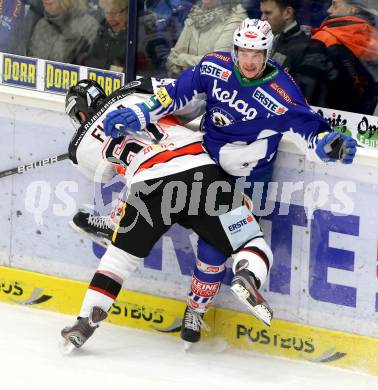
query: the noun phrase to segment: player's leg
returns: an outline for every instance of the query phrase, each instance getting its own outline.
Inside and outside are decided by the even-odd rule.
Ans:
[[[259,225],[255,217],[246,206],[243,205],[216,217],[206,214],[202,215],[193,222],[192,225],[197,234],[224,254],[238,253],[235,257],[233,270],[235,274],[232,283],[232,290],[237,296],[252,312],[255,316],[267,324],[269,324],[272,317],[272,311],[265,300],[258,291],[264,283],[273,261],[273,254],[263,238],[263,234]],[[223,196],[223,205],[227,204],[227,197]],[[203,258],[202,261],[206,262],[207,258]]]
[[[198,239],[197,259],[191,281],[190,291],[188,295],[187,306],[184,313],[181,331],[181,338],[185,341],[193,343],[200,341],[201,332],[201,328],[208,328],[202,319],[219,290],[226,271],[225,264],[228,256],[221,252],[202,238]]]
[[[116,299],[122,287],[123,282],[136,268],[143,259],[132,255],[111,244],[103,256],[97,269],[87,289],[78,318],[74,325],[66,327],[61,331],[61,335],[69,342],[77,348],[81,347],[93,334],[99,323],[107,318],[107,313]]]
[[[187,342],[199,342],[201,334],[201,328],[206,328],[203,317],[220,289],[226,271],[225,263],[232,251],[222,228],[219,224],[219,220],[211,205],[215,208],[222,207],[231,210],[233,201],[233,182],[227,180],[220,169],[215,165],[199,167],[196,171],[202,173],[201,194],[191,193],[191,202],[197,204],[198,209],[196,214],[192,212],[179,222],[191,227],[199,236],[197,251],[197,258],[191,281],[190,290],[188,295],[187,304],[183,318],[181,332],[181,338]],[[193,196],[199,196],[199,199],[193,199]],[[221,186],[226,191],[220,191]]]
[[[61,333],[64,338],[78,348],[82,346],[93,333],[101,321],[105,319],[109,310],[116,299],[122,287],[123,283],[134,271],[138,265],[149,253],[153,246],[158,240],[170,227],[162,223],[160,207],[162,194],[158,193],[143,202],[152,220],[147,221],[134,206],[126,203],[122,213],[120,222],[113,236],[112,244],[107,249],[89,285],[83,301],[78,319],[73,326],[64,328]]]
[[[268,273],[273,263],[273,253],[263,237],[255,237],[247,243],[237,253],[233,255],[233,268],[234,276],[231,283],[231,290],[236,296],[255,316],[269,326],[274,313],[259,291],[266,281]]]

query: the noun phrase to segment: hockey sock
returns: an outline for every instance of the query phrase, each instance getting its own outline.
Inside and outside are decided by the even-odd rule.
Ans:
[[[221,252],[209,243],[200,237],[198,240],[197,257],[196,266],[192,277],[191,286],[191,290],[188,297],[188,306],[200,313],[205,313],[219,290],[226,271],[225,264],[227,257]]]
[[[111,307],[118,295],[121,289],[122,285],[122,281],[118,279],[115,275],[108,275],[101,271],[97,271],[94,276],[88,287],[85,297],[83,301],[79,317],[88,317],[90,312],[93,307],[97,306],[107,312]]]
[[[219,290],[226,271],[224,263],[215,265],[206,263],[198,259],[192,276],[191,287],[188,298],[188,304],[191,308],[200,313],[205,313]]]
[[[88,317],[92,307],[97,306],[107,312],[111,307],[121,289],[123,282],[136,268],[142,259],[132,255],[112,245],[110,245],[103,256],[96,272],[89,286],[82,304],[82,307],[80,313],[80,317]]]

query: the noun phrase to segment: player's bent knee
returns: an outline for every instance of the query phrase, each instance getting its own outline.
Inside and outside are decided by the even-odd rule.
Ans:
[[[107,272],[112,274],[123,280],[133,272],[143,259],[132,255],[118,248],[113,245],[110,245],[103,256],[99,265],[98,270],[99,271]]]

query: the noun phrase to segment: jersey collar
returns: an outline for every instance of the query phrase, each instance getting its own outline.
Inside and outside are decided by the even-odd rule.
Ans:
[[[234,63],[234,70],[236,77],[241,85],[246,87],[253,86],[257,86],[263,84],[268,81],[272,79],[278,74],[278,70],[273,64],[267,63],[266,68],[264,72],[264,76],[260,78],[251,80],[244,77],[243,77],[238,68]]]

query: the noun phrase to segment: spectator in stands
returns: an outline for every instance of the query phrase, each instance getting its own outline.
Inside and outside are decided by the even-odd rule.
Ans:
[[[125,63],[127,47],[127,35],[128,13],[128,0],[100,0],[99,3],[105,17],[101,24],[96,38],[90,51],[84,58],[83,65],[103,69],[108,69],[121,72],[125,70]]]
[[[301,0],[260,0],[260,9],[262,14],[261,19],[268,21],[272,28],[272,31],[275,37],[271,57],[277,61],[294,79],[309,103],[317,106],[326,107],[328,98],[328,78],[332,76],[332,67],[331,63],[328,59],[324,45],[317,41],[312,41],[310,37],[301,28],[296,19],[296,12],[299,8],[301,4]]]
[[[378,55],[378,33],[374,25],[374,16],[378,15],[377,9],[369,8],[367,0],[333,0],[328,12],[330,16],[323,22],[319,28],[313,30],[313,38],[324,43],[338,73],[336,82],[330,84],[331,89],[329,107],[342,110],[365,114],[373,114],[378,101],[377,90],[377,77],[374,81],[373,69],[377,69]]]
[[[240,5],[232,7],[232,2],[227,0],[227,2],[220,0],[202,0],[200,5],[194,5],[191,10],[184,24],[184,27],[175,46],[173,47],[167,60],[167,69],[170,77],[176,77],[186,69],[198,63],[205,54],[212,51],[230,51],[230,44],[234,31],[239,25],[241,21],[247,17],[245,9]]]
[[[98,23],[95,18],[87,13],[87,9],[86,0],[42,0],[44,15],[35,24],[32,28],[26,51],[28,56],[36,57],[55,61],[71,63],[77,63],[79,54],[88,51],[96,37],[98,27]]]
[[[319,0],[301,0],[302,6],[301,4],[300,10],[296,11],[297,20],[303,29],[304,26],[308,26],[309,28],[308,34],[311,35],[311,27],[318,27],[323,21],[327,15],[327,10],[329,6],[329,1]]]
[[[4,0],[0,2],[0,52],[13,53],[20,54],[20,50],[19,46],[22,41],[20,34],[24,16],[25,8],[24,1],[18,0]]]
[[[28,44],[32,32],[36,24],[44,15],[44,7],[42,1],[43,0],[29,0],[27,3],[27,11],[24,22],[25,44]],[[25,53],[23,54],[26,54],[26,46],[24,49]]]
[[[197,0],[144,0],[143,6],[145,11],[151,12],[156,16],[155,25],[158,31],[163,31],[167,29],[168,25],[172,24],[178,24],[181,32],[185,20],[193,4]]]

